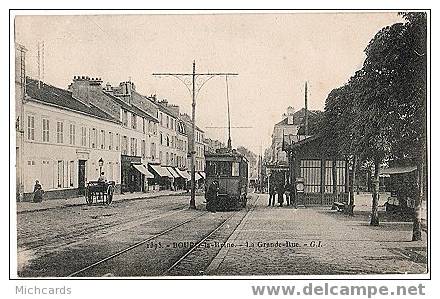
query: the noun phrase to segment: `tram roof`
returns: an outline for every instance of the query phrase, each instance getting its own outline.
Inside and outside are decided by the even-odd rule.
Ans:
[[[239,159],[243,159],[247,161],[246,157],[242,154],[238,152],[234,149],[230,150],[223,148],[214,153],[205,153],[205,159],[213,161],[213,160],[222,161],[235,161]]]

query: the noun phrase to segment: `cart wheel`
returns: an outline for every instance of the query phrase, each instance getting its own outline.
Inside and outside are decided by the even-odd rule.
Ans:
[[[87,191],[86,190],[85,198],[86,196],[86,201],[87,205],[92,205],[93,203],[93,198],[92,194]]]

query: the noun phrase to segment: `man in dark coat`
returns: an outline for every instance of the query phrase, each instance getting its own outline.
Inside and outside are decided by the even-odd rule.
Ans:
[[[278,202],[280,207],[282,207],[284,202],[284,184],[282,183],[281,182],[278,186]]]
[[[275,202],[275,194],[276,196],[275,184],[272,182],[270,182],[269,185],[269,201],[268,206],[274,206]]]
[[[211,212],[216,212],[217,208],[217,199],[219,187],[218,186],[218,182],[214,181],[209,185],[207,192],[207,200],[206,209]]]

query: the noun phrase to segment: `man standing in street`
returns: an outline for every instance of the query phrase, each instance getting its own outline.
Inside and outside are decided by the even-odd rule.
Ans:
[[[275,196],[276,192],[275,189],[274,182],[270,181],[269,188],[269,201],[268,206],[274,206],[275,202]]]
[[[280,182],[278,186],[278,202],[280,207],[282,207],[284,202],[284,183],[282,182]]]

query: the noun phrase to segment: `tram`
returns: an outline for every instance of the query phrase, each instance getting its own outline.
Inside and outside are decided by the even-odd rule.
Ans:
[[[216,204],[216,211],[224,211],[237,210],[245,207],[247,203],[248,175],[248,162],[245,156],[234,150],[226,148],[217,150],[215,153],[206,153],[205,156],[206,165],[205,169],[206,177],[205,185],[207,190],[213,182],[217,182],[218,190]],[[208,192],[205,192],[205,197],[207,201],[209,201]]]

